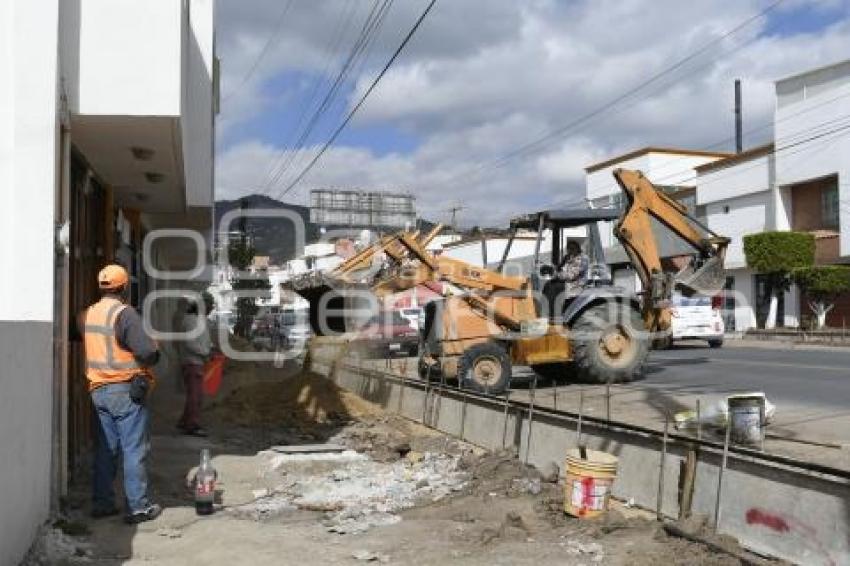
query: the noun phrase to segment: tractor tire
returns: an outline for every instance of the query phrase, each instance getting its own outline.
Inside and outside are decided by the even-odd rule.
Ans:
[[[531,366],[532,370],[540,377],[551,382],[564,382],[574,371],[571,363],[563,362],[554,362],[556,363],[537,364]]]
[[[630,306],[617,303],[604,303],[585,310],[572,326],[575,371],[577,379],[584,382],[601,384],[633,381],[641,375],[648,353],[650,340],[639,312]]]
[[[511,378],[512,366],[510,358],[504,347],[496,342],[487,342],[471,346],[460,357],[458,361],[458,380],[462,388],[478,392],[492,394],[501,394],[508,388]]]

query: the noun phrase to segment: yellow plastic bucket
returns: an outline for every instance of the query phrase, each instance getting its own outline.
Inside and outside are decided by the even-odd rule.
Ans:
[[[578,448],[567,451],[565,463],[565,488],[564,507],[567,514],[580,518],[591,518],[602,514],[607,510],[612,487],[617,474],[618,458],[608,453],[591,450],[586,450],[587,459],[582,459]]]

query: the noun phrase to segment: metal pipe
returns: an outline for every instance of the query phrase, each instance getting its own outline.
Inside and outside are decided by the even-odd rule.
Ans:
[[[722,462],[718,475],[718,483],[715,507],[715,522],[714,527],[716,533],[720,523],[721,514],[722,484],[724,472],[727,466],[730,439],[731,423],[727,422],[723,449]]]
[[[701,403],[700,399],[696,399],[696,410],[697,432],[697,440],[701,440],[702,433],[701,420]]]
[[[526,449],[524,462],[527,466],[529,457],[532,437],[532,430],[534,411],[534,406],[536,393],[536,389],[538,377],[535,372],[532,383],[532,387],[529,405],[528,422],[528,427],[526,441]]]
[[[740,154],[743,150],[742,110],[742,100],[741,83],[740,79],[735,79],[734,84],[735,106],[734,110],[735,116],[735,129],[736,153]]]
[[[663,513],[662,509],[663,503],[663,494],[665,478],[665,469],[667,449],[669,425],[669,416],[665,413],[664,431],[662,441],[662,447],[660,459],[660,463],[659,480],[657,498],[656,517],[658,521],[663,521]]]
[[[537,238],[535,244],[533,267],[532,273],[537,273],[538,268],[540,263],[539,258],[540,251],[543,234],[544,223],[545,221],[544,214],[541,213],[539,216]]]
[[[512,376],[510,376],[508,381],[508,385],[505,394],[503,412],[503,429],[502,448],[505,450],[506,446],[507,428],[508,414],[510,402],[511,386],[511,382]]]
[[[401,389],[399,393],[399,397],[397,409],[397,414],[401,416],[402,411],[404,394],[405,394],[407,378],[406,371],[402,374],[402,382]]]
[[[467,402],[467,392],[465,387],[463,387],[463,381],[461,377],[462,376],[458,376],[458,387],[462,394],[462,406],[461,417],[460,432],[459,436],[461,440],[464,440],[465,425]]]
[[[423,425],[427,425],[426,419],[428,404],[428,400],[430,391],[431,371],[433,366],[429,364],[428,368],[426,372],[425,395],[423,400],[423,404],[422,419],[421,421]]]
[[[583,387],[580,387],[579,396],[578,420],[577,425],[577,443],[580,447],[582,445],[582,441],[581,437],[582,433],[583,409],[584,399],[584,394]]]
[[[501,259],[496,270],[500,273],[502,273],[515,237],[518,229],[517,227],[514,227],[511,232],[507,243],[505,248]]]

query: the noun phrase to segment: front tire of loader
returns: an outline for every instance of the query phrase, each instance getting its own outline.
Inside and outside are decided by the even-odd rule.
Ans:
[[[458,361],[458,380],[463,388],[483,393],[494,394],[501,394],[506,390],[510,382],[512,369],[510,357],[503,346],[495,342],[487,342],[471,346],[460,357]]]
[[[574,353],[574,364],[577,378],[581,381],[592,383],[611,383],[632,381],[641,375],[648,353],[650,340],[639,312],[630,306],[617,303],[604,303],[592,307],[583,312],[572,326]]]

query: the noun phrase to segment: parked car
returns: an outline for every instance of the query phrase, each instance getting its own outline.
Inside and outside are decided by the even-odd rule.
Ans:
[[[700,296],[685,297],[675,292],[672,298],[671,317],[671,342],[678,340],[695,339],[706,340],[711,348],[722,347],[725,329],[721,311],[721,298]]]
[[[353,341],[354,347],[364,353],[381,357],[389,357],[401,355],[408,356],[418,356],[419,340],[419,331],[411,327],[410,321],[397,310],[381,312],[367,321],[357,332]]]
[[[283,346],[288,349],[303,349],[309,339],[312,335],[309,319],[309,311],[305,309],[300,310],[290,309],[284,309],[279,315],[279,325],[281,336],[281,342]]]

